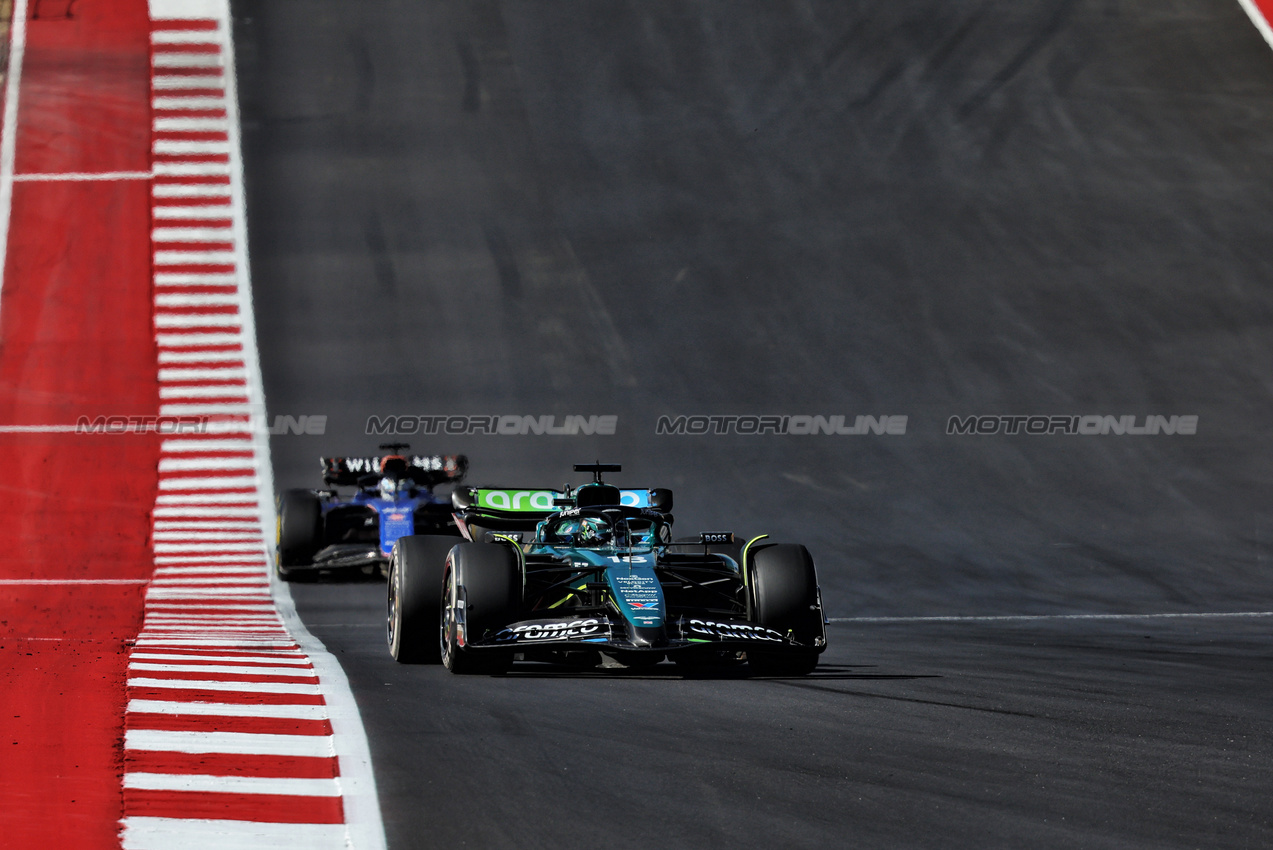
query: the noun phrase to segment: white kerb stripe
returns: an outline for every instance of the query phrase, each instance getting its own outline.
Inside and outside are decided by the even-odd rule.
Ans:
[[[262,628],[282,629],[282,622],[276,618],[233,617],[224,615],[195,617],[188,615],[177,617],[160,617],[148,615],[145,620],[146,627],[154,629],[179,627],[206,628],[224,626]],[[135,655],[132,660],[138,660]]]
[[[244,519],[236,520],[192,520],[186,521],[164,520],[155,520],[153,524],[156,531],[163,530],[215,530],[238,531],[252,531],[260,536],[259,524]]]
[[[181,227],[160,227],[152,230],[152,239],[156,242],[219,242],[230,243],[232,239],[232,230],[228,227],[214,227],[203,228]]]
[[[206,415],[213,416],[251,416],[255,411],[254,406],[249,404],[231,404],[227,403],[213,404],[160,404],[160,416]]]
[[[312,672],[286,668],[264,667],[250,667],[230,665],[195,665],[167,664],[144,662],[133,662],[128,665],[129,670],[160,672],[182,672],[215,673],[251,675],[267,675],[300,676],[314,679]]]
[[[153,512],[155,517],[225,517],[229,516],[246,517],[256,517],[260,511],[253,507],[232,508],[220,507],[156,507]]]
[[[170,568],[178,568],[184,566],[212,566],[259,567],[263,569],[272,563],[273,555],[266,552],[266,547],[262,546],[257,552],[244,552],[232,554],[198,554],[165,556],[161,565]]]
[[[160,364],[202,362],[219,362],[242,363],[242,353],[234,350],[224,351],[190,350],[186,351],[159,351],[159,360]]]
[[[172,715],[243,717],[262,717],[307,720],[327,720],[326,707],[321,705],[234,704],[133,699],[127,704],[128,713],[148,713]]]
[[[259,794],[340,797],[339,783],[334,779],[250,777],[246,776],[202,775],[163,773],[125,773],[124,778],[125,789],[206,792],[244,794]]]
[[[212,141],[164,140],[155,140],[153,147],[154,154],[210,154],[225,155],[229,152],[228,142]]]
[[[193,218],[222,219],[229,218],[231,214],[231,208],[217,204],[202,205],[196,206],[177,205],[157,206],[153,207],[153,215],[155,219],[189,219]],[[229,285],[237,283],[232,275],[222,275],[217,282]],[[198,275],[202,279],[207,279],[210,275]],[[171,283],[171,277],[163,281]]]
[[[198,68],[219,67],[223,66],[223,56],[219,53],[202,53],[198,54],[186,53],[162,53],[156,52],[153,57],[153,64],[155,68]]]
[[[222,163],[182,163],[156,162],[153,166],[155,176],[225,176],[229,174],[229,165]]]
[[[149,661],[160,662],[170,660],[181,661],[192,664],[207,663],[225,663],[230,661],[258,663],[277,666],[281,665],[293,669],[312,669],[312,665],[306,657],[293,654],[281,654],[271,655],[263,654],[251,655],[247,654],[237,655],[215,654],[181,654],[144,651],[146,652],[134,652],[130,657],[130,661]]]
[[[240,613],[252,611],[261,612],[269,612],[274,610],[269,600],[253,601],[236,600],[228,603],[215,603],[204,600],[196,602],[155,603],[148,606],[147,610],[157,612],[187,611],[196,612],[203,610],[225,610]],[[286,653],[293,653],[297,650],[287,650]]]
[[[188,348],[215,345],[238,345],[243,343],[243,336],[239,333],[210,332],[212,333],[203,333],[157,334],[157,344],[162,347],[184,347]]]
[[[348,836],[348,826],[341,824],[303,824],[218,820],[179,819],[129,816],[122,819],[121,850],[272,850],[288,847],[309,850],[363,850],[363,845],[350,843]]]
[[[276,639],[265,639],[259,638],[248,640],[228,641],[221,637],[196,639],[185,636],[174,638],[147,637],[144,633],[136,642],[136,646],[153,646],[157,648],[181,648],[224,649],[229,648],[259,651],[271,648],[287,649],[295,647],[295,642]]]
[[[156,543],[153,548],[157,552],[162,551],[167,553],[184,552],[196,553],[203,552],[214,554],[221,552],[228,554],[232,552],[253,552],[261,550],[263,537],[259,534],[250,539],[254,542],[231,542],[219,536],[210,535],[206,536],[198,535],[181,536],[171,542]]]
[[[150,187],[150,193],[155,197],[223,197],[229,201],[230,187],[226,183],[154,183]],[[197,123],[196,118],[159,118],[163,121],[185,121],[189,123]],[[191,127],[191,130],[199,130],[199,127]]]
[[[331,738],[327,736],[315,736],[193,731],[139,730],[127,730],[125,737],[125,750],[132,750],[194,753],[213,753],[329,757],[334,754]]]
[[[188,250],[156,250],[154,254],[155,265],[233,265],[235,258],[233,251],[215,250],[200,251]]]
[[[259,682],[227,682],[212,680],[183,680],[149,677],[139,677],[128,680],[128,687],[160,688],[169,689],[236,692],[241,693],[267,693],[301,695],[317,695],[321,693],[316,685],[297,683]]]
[[[239,509],[243,506],[256,504],[255,498],[251,494],[233,493],[209,493],[200,495],[184,494],[163,494],[157,497],[156,505],[184,505],[202,507],[213,505],[226,505],[227,507],[214,509],[219,511],[224,510],[227,516],[239,516]]]
[[[155,30],[150,33],[151,44],[220,44],[220,33],[215,30],[182,31],[178,30]]]
[[[154,319],[157,327],[167,329],[189,327],[214,327],[241,326],[241,317],[236,313],[201,313],[197,314],[163,313],[155,312]]]
[[[171,90],[217,88],[224,89],[225,79],[223,75],[216,75],[182,76],[165,75],[152,78],[152,88],[156,90]]]
[[[210,385],[168,384],[160,386],[159,396],[161,400],[188,399],[223,398],[239,401],[246,401],[246,386],[240,382],[235,384]]]
[[[162,565],[156,570],[156,574],[171,575],[184,575],[193,576],[204,572],[213,573],[220,573],[228,571],[251,571],[263,577],[269,573],[269,565],[260,559],[249,556],[232,556],[234,560],[223,562],[212,562],[195,560],[187,563]]]
[[[179,110],[183,109],[196,110],[224,110],[226,105],[225,97],[207,96],[170,96],[158,96],[152,99],[152,108],[160,110]],[[228,143],[224,152],[228,152]]]
[[[159,472],[202,470],[217,470],[250,469],[255,468],[256,462],[254,458],[172,458],[164,457],[159,461]],[[224,390],[215,394],[223,394]]]
[[[161,450],[165,452],[195,452],[224,450],[229,451],[247,451],[253,447],[250,441],[242,439],[211,439],[207,440],[191,439],[170,439],[162,442]]]
[[[216,575],[198,575],[179,577],[167,576],[155,578],[152,582],[151,587],[161,587],[169,589],[176,589],[184,587],[188,589],[206,589],[214,587],[241,587],[261,585],[269,581],[265,571],[255,571],[238,576]]]

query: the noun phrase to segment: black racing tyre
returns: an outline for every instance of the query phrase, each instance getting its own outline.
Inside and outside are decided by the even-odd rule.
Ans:
[[[498,543],[468,543],[455,546],[447,563],[441,625],[438,631],[442,663],[454,674],[495,674],[507,671],[512,661],[512,650],[473,650],[460,645],[456,617],[461,588],[464,601],[465,634],[472,638],[481,638],[495,633],[519,618],[522,592],[521,568],[517,554],[509,545]]]
[[[809,649],[747,650],[748,665],[754,674],[772,676],[804,676],[816,669],[820,650],[811,647],[822,634],[821,613],[818,606],[817,578],[812,558],[804,546],[789,544],[779,544],[752,548],[748,556],[748,574],[753,606],[752,620],[785,636],[790,635]]]
[[[438,664],[441,660],[437,639],[441,618],[443,582],[447,556],[456,541],[456,537],[440,535],[416,535],[399,538],[391,553],[387,586],[387,639],[391,655],[400,663]]]
[[[288,567],[311,565],[313,557],[322,546],[322,514],[319,498],[309,490],[294,489],[283,492],[277,499],[276,572],[282,580],[291,580],[297,573]]]

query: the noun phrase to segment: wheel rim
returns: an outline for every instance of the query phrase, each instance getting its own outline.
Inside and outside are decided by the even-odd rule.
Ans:
[[[452,603],[452,598],[454,594],[454,574],[448,570],[444,588],[444,593],[440,632],[440,645],[443,663],[448,669],[452,667],[454,660],[454,648],[452,640],[454,619],[454,607]]]
[[[386,632],[389,645],[391,649],[395,649],[396,621],[398,609],[398,572],[396,559],[392,559],[390,565],[390,575],[388,581],[388,598]]]

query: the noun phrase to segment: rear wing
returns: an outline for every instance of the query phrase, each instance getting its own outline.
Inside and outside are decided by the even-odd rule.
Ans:
[[[413,455],[405,457],[408,467],[407,474],[417,485],[429,487],[444,483],[455,483],[462,480],[468,468],[468,460],[465,455],[443,456],[423,456]],[[321,457],[324,483],[330,486],[355,486],[364,476],[381,474],[382,456],[370,457]]]
[[[475,487],[460,487],[451,495],[455,508],[498,517],[534,519],[538,521],[564,508],[555,501],[567,498],[564,491],[548,489],[481,488]],[[621,505],[636,508],[648,508],[652,506],[650,489],[621,489]]]

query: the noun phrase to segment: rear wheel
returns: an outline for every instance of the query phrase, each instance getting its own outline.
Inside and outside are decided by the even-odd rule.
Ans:
[[[754,621],[786,637],[790,636],[803,646],[799,648],[747,650],[747,659],[753,674],[771,676],[801,676],[812,672],[818,664],[819,651],[812,646],[822,634],[821,613],[818,606],[817,577],[812,559],[805,547],[799,545],[779,544],[753,549],[749,556],[748,574],[752,595]]]
[[[447,565],[441,624],[438,631],[442,662],[451,672],[459,674],[476,673],[494,674],[506,671],[512,662],[512,649],[473,649],[467,646],[468,641],[488,637],[518,619],[521,604],[522,580],[518,555],[506,544],[463,543],[455,547]]]
[[[436,638],[441,617],[443,580],[447,555],[456,542],[456,537],[420,535],[402,537],[395,544],[390,560],[387,587],[387,638],[391,655],[401,663],[439,663],[441,659]]]
[[[289,568],[310,565],[322,542],[322,514],[319,498],[310,491],[294,489],[286,491],[279,496],[277,504],[277,527],[276,572],[281,579],[291,581],[298,573]]]

